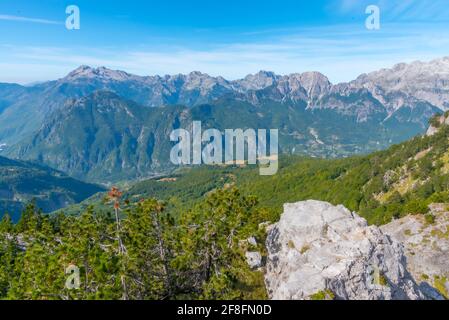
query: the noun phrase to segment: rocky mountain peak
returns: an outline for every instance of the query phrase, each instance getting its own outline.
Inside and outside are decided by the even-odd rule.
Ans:
[[[326,76],[319,72],[305,72],[299,75],[299,80],[301,84],[306,90],[308,93],[309,97],[315,97],[320,95],[329,91],[332,85],[329,80]]]
[[[190,72],[188,76],[192,78],[198,78],[205,77],[209,77],[209,75],[205,73],[203,73],[199,71],[193,71],[191,72]]]
[[[307,72],[299,73],[299,77],[304,84],[309,83],[318,83],[326,85],[331,85],[331,84],[328,78],[323,74],[319,72],[315,71],[311,71]]]
[[[70,79],[81,77],[85,76],[91,73],[93,70],[90,66],[84,65],[82,65],[80,66],[69,73],[65,78]]]
[[[83,65],[70,72],[63,80],[71,81],[81,79],[86,79],[99,78],[103,79],[120,81],[127,80],[133,77],[133,76],[123,71],[117,70],[112,70],[105,67],[92,68],[91,66]]]
[[[247,90],[260,90],[266,88],[275,84],[279,77],[273,72],[262,70],[255,74],[247,75],[244,79],[236,81],[242,89]]]
[[[228,86],[227,81],[220,77],[216,78],[204,73],[198,71],[194,71],[190,73],[185,77],[185,82],[184,86],[185,86],[187,90],[192,90],[197,89],[201,91],[209,89],[218,84],[224,86]]]
[[[416,61],[411,63],[403,63],[397,64],[390,69],[383,69],[359,76],[355,81],[351,82],[351,86],[366,88],[372,93],[374,97],[383,103],[387,104],[393,111],[403,106],[411,106],[415,105],[420,101],[429,103],[443,110],[449,109],[449,57],[445,57],[427,62]]]
[[[421,103],[428,104],[428,110],[432,106],[444,110],[449,109],[449,56],[427,62],[399,63],[389,69],[384,69],[361,75],[355,80],[349,83],[333,85],[326,76],[318,72],[296,73],[284,76],[277,75],[273,72],[262,70],[254,74],[250,74],[239,80],[229,81],[221,77],[214,77],[199,71],[194,71],[189,73],[163,77],[155,76],[142,77],[129,74],[123,71],[112,70],[104,67],[94,68],[83,65],[73,71],[62,79],[62,83],[71,82],[77,83],[90,79],[99,80],[103,85],[111,82],[133,80],[142,85],[137,88],[142,99],[137,102],[154,106],[170,103],[184,103],[189,105],[203,103],[229,93],[240,94],[272,88],[264,93],[263,98],[283,101],[291,99],[296,101],[303,100],[311,107],[324,105],[318,101],[330,93],[343,96],[353,95],[365,91],[385,106],[390,115],[402,107],[412,108]],[[197,99],[195,95],[196,90],[200,92],[201,99]],[[251,93],[249,102],[257,102]],[[178,97],[182,98],[178,101],[174,101]],[[150,92],[150,97],[146,96]]]

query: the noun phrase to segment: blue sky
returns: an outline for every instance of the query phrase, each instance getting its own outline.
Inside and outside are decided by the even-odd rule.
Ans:
[[[232,79],[262,70],[268,70],[283,74],[315,70],[326,74],[333,83],[351,80],[361,73],[391,66],[396,63],[431,59],[449,55],[449,1],[445,0],[282,0],[237,0],[218,1],[208,0],[135,1],[75,0],[71,1],[43,0],[1,0],[0,5],[0,82],[26,83],[60,78],[81,64],[119,69],[142,75],[186,73],[195,70]],[[81,30],[69,30],[65,29],[65,7],[74,4],[81,9]],[[366,30],[365,25],[365,8],[372,3],[380,7],[381,30]]]

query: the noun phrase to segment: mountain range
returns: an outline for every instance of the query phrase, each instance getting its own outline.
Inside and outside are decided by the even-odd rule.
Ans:
[[[188,128],[192,120],[201,120],[205,126],[222,130],[226,128],[278,128],[280,132],[280,148],[282,152],[322,157],[339,157],[382,149],[392,144],[406,140],[424,131],[431,116],[449,108],[449,57],[426,62],[414,62],[362,75],[348,83],[333,84],[319,72],[296,73],[283,76],[264,71],[233,81],[196,72],[185,75],[161,76],[139,76],[103,68],[79,67],[63,78],[26,87],[14,84],[0,84],[0,154],[11,158],[38,161],[80,179],[104,183],[148,177],[170,169],[169,153],[172,143],[168,140],[171,130],[181,127]]]

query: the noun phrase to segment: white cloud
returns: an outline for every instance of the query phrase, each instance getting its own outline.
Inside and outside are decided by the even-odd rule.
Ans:
[[[328,6],[329,11],[343,15],[354,14],[363,15],[366,7],[373,4],[378,6],[381,10],[381,16],[384,21],[392,22],[407,21],[414,21],[414,22],[427,20],[430,21],[445,21],[449,20],[449,4],[447,0],[332,0]]]
[[[45,24],[62,24],[62,22],[55,21],[51,20],[35,18],[31,18],[27,17],[10,15],[0,14],[0,20],[12,21],[19,22],[27,22]]]
[[[425,25],[384,24],[380,31],[375,33],[354,25],[313,28],[288,34],[284,33],[259,42],[244,42],[228,44],[208,44],[209,49],[173,46],[140,48],[132,50],[125,50],[118,48],[93,49],[89,48],[20,47],[10,46],[4,49],[0,48],[0,66],[2,71],[0,81],[26,83],[63,77],[71,70],[83,64],[119,69],[141,75],[189,73],[194,70],[205,72],[215,76],[220,75],[230,79],[235,79],[260,70],[269,70],[281,74],[309,71],[320,71],[329,77],[332,82],[350,81],[360,74],[391,66],[396,63],[417,60],[428,60],[447,55],[449,51],[449,29],[444,25],[435,24],[430,28]]]

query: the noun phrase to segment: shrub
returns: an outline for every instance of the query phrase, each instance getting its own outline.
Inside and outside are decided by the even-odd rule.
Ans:
[[[301,248],[300,253],[303,254],[309,250],[310,248],[310,246],[306,244],[307,245],[305,245]]]
[[[437,128],[439,128],[441,126],[440,117],[442,115],[438,114],[437,115],[433,117],[429,120],[429,124],[434,127]]]
[[[435,276],[434,279],[434,285],[437,290],[447,299],[449,299],[449,293],[446,288],[446,282],[449,280],[445,277]]]
[[[328,289],[324,289],[326,290],[322,290],[310,296],[310,299],[313,300],[334,300],[335,298],[335,297],[334,293],[330,290]]]
[[[423,200],[415,199],[413,199],[406,204],[404,208],[404,212],[408,214],[424,214],[428,212],[429,210],[428,206],[426,204]]]
[[[379,277],[379,284],[382,286],[388,286],[388,282],[386,278],[383,274],[380,274]]]
[[[431,224],[433,224],[435,221],[435,216],[432,214],[427,214],[426,213],[425,218],[426,223]]]

